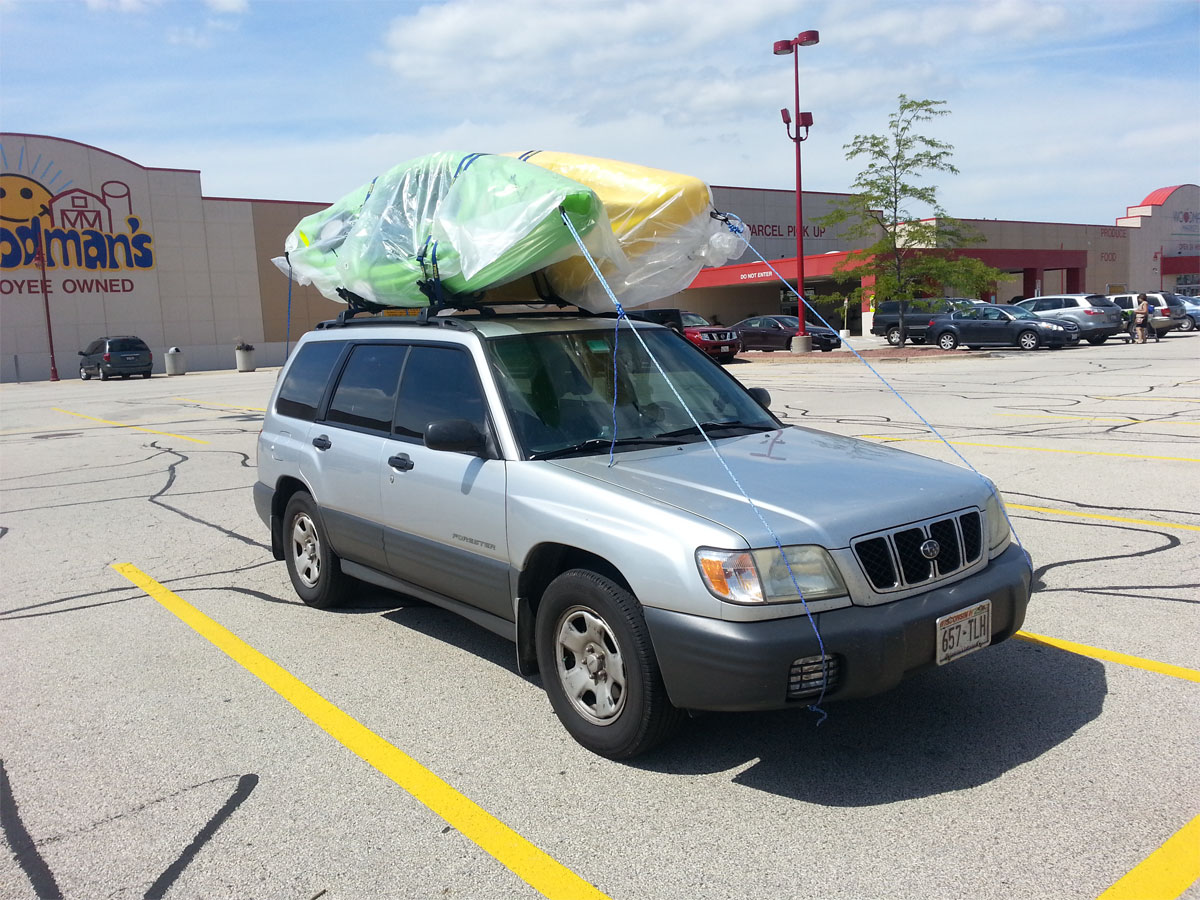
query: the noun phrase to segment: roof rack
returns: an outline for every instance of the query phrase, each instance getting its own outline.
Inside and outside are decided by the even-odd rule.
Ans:
[[[366,324],[456,327],[470,327],[469,320],[475,316],[490,319],[502,314],[499,310],[504,307],[522,307],[519,311],[510,311],[509,315],[526,317],[574,315],[594,318],[596,314],[572,304],[555,294],[542,272],[534,272],[531,279],[539,297],[535,300],[503,300],[483,302],[482,295],[452,295],[436,303],[432,302],[425,307],[390,307],[368,300],[345,288],[338,288],[337,293],[347,304],[347,309],[339,313],[335,319],[323,321],[315,325],[318,330]],[[539,304],[554,305],[554,310],[529,310]],[[461,317],[445,313],[469,313],[474,315]]]

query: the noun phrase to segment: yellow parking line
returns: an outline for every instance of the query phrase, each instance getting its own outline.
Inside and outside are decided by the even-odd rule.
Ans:
[[[175,397],[173,399],[190,403],[195,403],[210,406],[214,406],[231,409],[240,409],[253,411],[266,412],[265,408],[251,407],[220,403],[209,401],[196,400],[191,398],[181,397]]]
[[[1080,655],[1116,663],[1174,677],[1184,680],[1200,683],[1200,670],[1191,669],[1129,655],[1023,631],[1018,631],[1015,636],[1030,642],[1053,647]]]
[[[81,414],[58,408],[52,408],[54,411],[81,418],[103,423],[107,425],[131,429],[175,438],[201,444],[208,444],[208,441],[171,433],[159,431],[143,427]]]
[[[1129,524],[1144,525],[1185,530],[1200,531],[1200,526],[1187,524],[1111,516],[1060,509],[1031,506],[1005,502],[1008,509],[1017,509],[1059,515],[1108,521]]]
[[[340,743],[378,770],[548,899],[559,900],[609,900],[607,896],[473,802],[422,765],[373,732],[300,681],[296,677],[131,564],[123,562],[112,567],[279,694]]]
[[[1146,859],[1100,895],[1099,900],[1173,900],[1178,897],[1200,878],[1200,816],[1197,816],[1172,836]]]
[[[1169,419],[1161,419],[1149,420],[1139,419],[1128,416],[1112,417],[1090,416],[1047,415],[1039,414],[1015,414],[993,413],[998,416],[1036,419],[1079,420],[1113,422],[1133,424],[1200,425],[1200,422],[1180,421]]]
[[[1097,451],[1078,450],[1058,448],[1028,447],[964,441],[947,441],[954,446],[966,446],[1037,452],[1058,453],[1080,455],[1131,458],[1147,460],[1194,462],[1200,462],[1200,459]],[[904,442],[943,443],[941,440],[929,438],[916,438],[894,437],[868,434],[856,436],[862,439],[870,439],[879,440],[887,443]]]

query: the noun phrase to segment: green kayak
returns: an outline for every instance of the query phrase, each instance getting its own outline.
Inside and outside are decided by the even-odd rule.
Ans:
[[[428,306],[428,292],[439,288],[447,295],[470,295],[517,279],[580,253],[560,214],[562,208],[593,254],[623,264],[623,256],[610,228],[603,205],[591,188],[551,171],[511,157],[442,151],[401,164],[328,207],[301,220],[285,241],[286,256],[272,260],[300,284],[313,284],[326,298],[341,301],[340,287],[374,303],[397,307]]]

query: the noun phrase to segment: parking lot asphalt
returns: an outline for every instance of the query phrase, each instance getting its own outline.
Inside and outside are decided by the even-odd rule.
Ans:
[[[629,765],[606,761],[578,747],[558,724],[537,680],[519,676],[510,644],[442,610],[367,587],[349,608],[323,612],[300,605],[251,503],[257,432],[277,371],[0,386],[0,823],[8,851],[0,855],[0,897],[561,898],[1037,898],[1200,897],[1200,462],[1200,336],[1171,334],[1159,344],[980,354],[928,350],[906,362],[870,360],[903,400],[860,362],[818,366],[802,358],[734,361],[727,371],[772,393],[772,409],[784,420],[974,467],[999,485],[1037,578],[1023,637],[909,679],[882,697],[828,705],[825,723],[806,711],[696,717],[676,741]]]

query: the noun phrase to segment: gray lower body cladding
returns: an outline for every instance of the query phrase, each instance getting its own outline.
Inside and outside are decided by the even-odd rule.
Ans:
[[[813,615],[828,655],[838,657],[838,680],[824,699],[849,699],[868,696],[890,689],[912,672],[935,664],[935,621],[939,617],[990,598],[992,605],[992,644],[1008,638],[1022,626],[1030,596],[1031,572],[1026,553],[1014,544],[979,573],[954,584],[896,602],[873,607],[855,606]],[[788,699],[789,677],[796,659],[818,656],[822,652],[807,616],[754,622],[727,622],[645,607],[645,617],[672,704],[692,710],[739,711],[783,708],[800,702]]]

